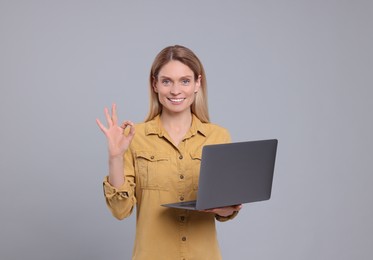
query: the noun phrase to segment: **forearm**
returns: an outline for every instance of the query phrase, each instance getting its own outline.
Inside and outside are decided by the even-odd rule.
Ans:
[[[123,157],[121,156],[119,157],[109,158],[109,178],[108,180],[109,182],[113,187],[117,188],[121,187],[124,183],[125,182],[124,171],[124,166]]]

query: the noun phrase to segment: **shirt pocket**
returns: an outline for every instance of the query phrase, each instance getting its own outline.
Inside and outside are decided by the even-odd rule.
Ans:
[[[198,190],[199,177],[201,161],[202,157],[202,151],[198,151],[196,152],[191,152],[190,155],[192,162],[191,166],[192,180],[192,189],[194,190]]]
[[[169,176],[170,170],[170,158],[169,154],[164,153],[160,152],[148,151],[137,151],[136,154],[136,160],[138,171],[139,177],[139,181],[141,188],[145,189],[168,190],[170,180]]]

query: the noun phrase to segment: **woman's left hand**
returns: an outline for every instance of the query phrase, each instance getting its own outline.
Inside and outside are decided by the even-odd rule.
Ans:
[[[204,212],[208,212],[216,214],[222,217],[227,217],[232,215],[235,211],[239,211],[242,207],[242,204],[237,205],[229,206],[218,208],[206,210],[204,210]]]

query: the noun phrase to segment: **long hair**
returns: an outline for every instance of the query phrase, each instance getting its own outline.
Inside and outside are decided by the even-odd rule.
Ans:
[[[158,74],[162,67],[170,61],[174,60],[182,63],[189,67],[193,71],[195,80],[197,80],[200,74],[201,78],[201,82],[199,90],[195,95],[195,99],[191,107],[191,112],[199,118],[203,122],[210,122],[209,118],[207,96],[207,85],[205,72],[202,64],[196,55],[189,49],[183,46],[177,45],[171,46],[165,48],[156,56],[151,68],[149,80],[150,100],[150,105],[149,112],[145,120],[145,122],[149,121],[161,113],[162,107],[159,101],[157,93],[156,94],[153,88],[155,83],[158,79]]]

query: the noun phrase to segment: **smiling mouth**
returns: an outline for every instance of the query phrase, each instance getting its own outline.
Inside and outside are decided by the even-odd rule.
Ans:
[[[172,102],[176,103],[181,102],[185,100],[185,98],[168,98],[168,100],[170,100]]]

